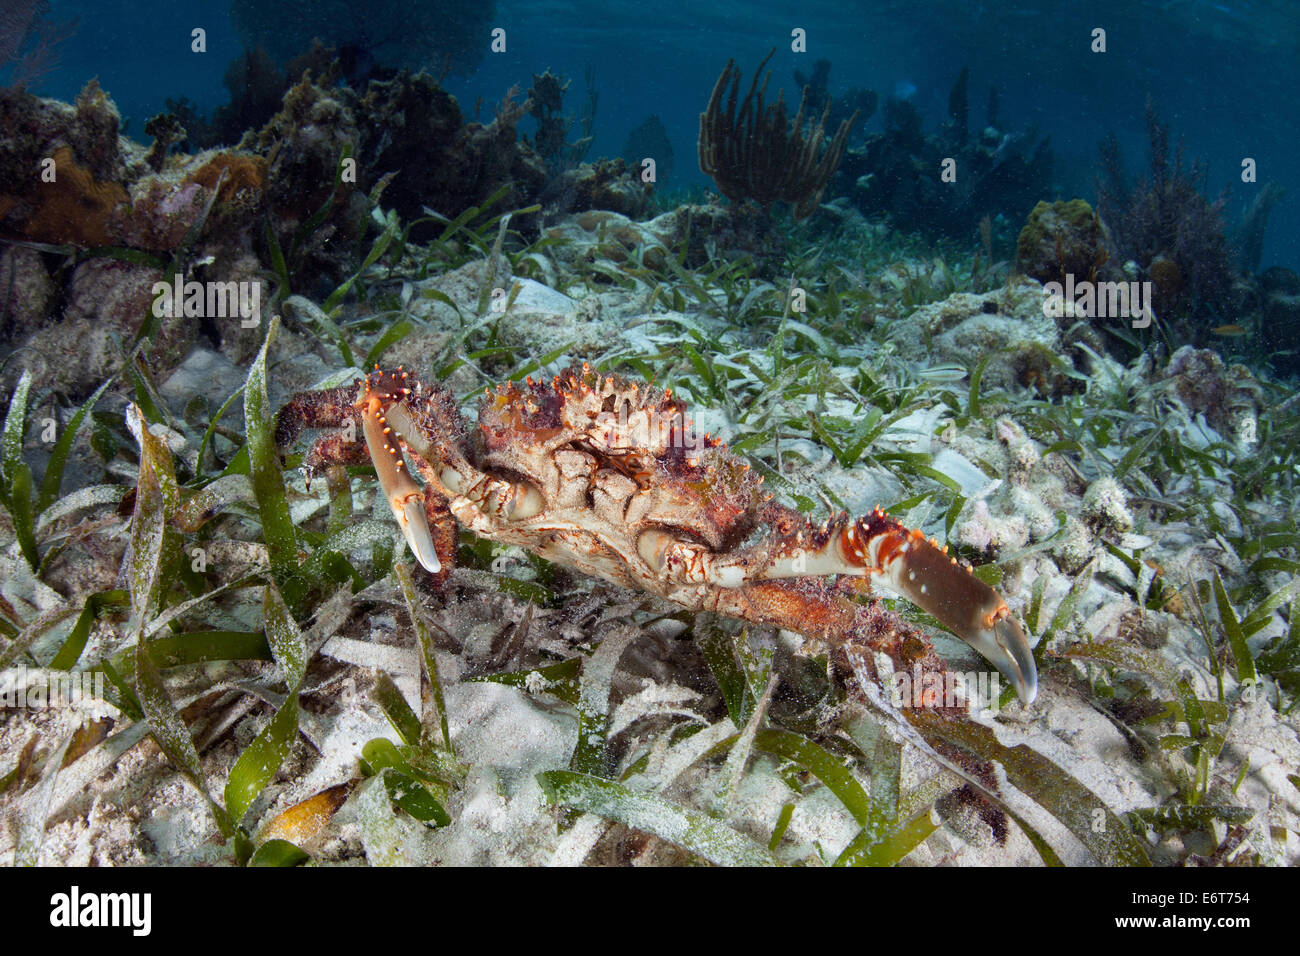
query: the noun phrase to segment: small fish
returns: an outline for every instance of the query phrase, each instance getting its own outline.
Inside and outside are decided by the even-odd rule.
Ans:
[[[1238,324],[1227,324],[1212,329],[1212,334],[1224,337],[1240,337],[1248,334],[1248,330]]]

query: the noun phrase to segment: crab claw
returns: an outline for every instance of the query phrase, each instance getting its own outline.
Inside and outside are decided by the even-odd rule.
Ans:
[[[424,491],[409,475],[400,449],[395,438],[389,443],[383,432],[379,415],[378,400],[361,409],[363,432],[379,482],[412,553],[423,567],[431,573],[438,573],[441,568],[424,508]]]
[[[922,609],[933,615],[992,664],[1014,686],[1021,701],[1028,706],[1037,695],[1037,677],[1035,661],[1023,630],[998,593],[920,536],[911,536],[904,547],[898,549],[894,560],[886,566],[886,582]]]
[[[729,563],[712,561],[711,579],[723,586],[736,586],[723,577],[734,570],[748,578],[772,578],[835,574],[868,577],[915,604],[984,656],[1014,687],[1026,706],[1037,697],[1037,668],[1025,634],[1000,595],[918,530],[910,530],[879,509],[854,521],[843,513],[816,527],[793,512],[777,511],[788,528],[764,547],[759,573],[750,570],[758,556],[743,552]]]
[[[958,635],[997,668],[1000,673],[1014,686],[1021,701],[1026,705],[1032,703],[1037,693],[1037,678],[1036,665],[1025,634],[1015,618],[1007,614],[993,622],[992,626],[967,631]]]
[[[400,501],[390,496],[389,500],[394,514],[412,552],[421,565],[430,573],[438,573],[442,567],[437,555],[430,529],[427,521],[422,492],[415,496],[409,495]]]
[[[1037,694],[1036,664],[1024,632],[998,593],[916,531],[897,538],[882,550],[886,556],[882,561],[885,583],[936,618],[989,661],[1014,686],[1021,701],[1028,706]]]

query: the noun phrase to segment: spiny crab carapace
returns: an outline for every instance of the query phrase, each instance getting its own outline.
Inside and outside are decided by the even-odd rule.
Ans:
[[[400,370],[375,371],[349,386],[295,395],[277,417],[276,441],[284,449],[304,430],[353,426],[318,439],[303,459],[308,478],[328,464],[373,464],[388,502],[417,560],[440,581],[449,573],[455,552],[457,522],[480,537],[530,550],[539,556],[625,587],[641,589],[693,610],[704,610],[797,631],[832,644],[886,653],[897,668],[944,671],[926,636],[875,600],[865,604],[851,600],[856,584],[881,583],[929,613],[994,664],[1027,704],[1037,695],[1036,666],[1023,631],[1001,597],[920,532],[908,529],[879,509],[854,520],[844,513],[818,524],[772,499],[748,465],[716,439],[696,434],[681,400],[656,387],[594,372],[584,364],[543,382],[508,383],[486,393],[480,404],[477,431],[468,430],[450,393]],[[424,486],[409,474],[412,463]]]

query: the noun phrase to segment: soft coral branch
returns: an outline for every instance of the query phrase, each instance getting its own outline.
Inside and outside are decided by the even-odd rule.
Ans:
[[[1155,284],[1156,314],[1179,323],[1179,331],[1199,341],[1210,326],[1230,320],[1235,305],[1234,272],[1229,259],[1222,214],[1226,195],[1212,202],[1205,195],[1207,172],[1203,162],[1185,163],[1182,142],[1171,153],[1169,128],[1160,122],[1150,100],[1145,111],[1150,160],[1146,177],[1130,188],[1126,182],[1117,143],[1113,135],[1102,144],[1098,210],[1113,235],[1122,260],[1131,258]]]
[[[9,70],[9,86],[22,89],[55,68],[58,64],[60,48],[76,29],[79,21],[50,22],[46,18],[50,8],[47,0],[6,0],[5,6],[0,7],[0,71]]]

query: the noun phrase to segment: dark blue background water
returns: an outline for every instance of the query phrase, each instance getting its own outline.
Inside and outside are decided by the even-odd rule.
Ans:
[[[548,68],[573,78],[565,109],[577,113],[582,106],[584,70],[593,68],[600,96],[592,155],[618,155],[629,130],[652,112],[661,115],[673,142],[679,183],[706,183],[694,160],[698,116],[723,65],[734,56],[747,76],[773,45],[773,86],[795,93],[794,69],[809,73],[817,57],[832,60],[831,92],[858,85],[886,94],[910,86],[931,130],[946,115],[948,91],[962,66],[971,66],[971,125],[982,125],[988,84],[1003,88],[1003,127],[1035,123],[1053,138],[1061,195],[1091,197],[1098,141],[1112,128],[1119,134],[1131,172],[1138,172],[1145,159],[1144,104],[1149,94],[1176,137],[1185,136],[1188,154],[1209,162],[1211,196],[1229,187],[1229,226],[1259,187],[1240,183],[1241,158],[1257,159],[1260,184],[1275,180],[1290,191],[1274,211],[1262,262],[1300,268],[1300,109],[1300,3],[1295,0],[1109,0],[1105,2],[957,0],[883,2],[832,0],[780,3],[709,0],[687,3],[586,0],[579,2],[498,1],[494,23],[508,30],[508,52],[487,55],[475,74],[446,79],[467,113],[481,95],[486,115],[510,85],[529,86],[531,75]],[[225,0],[51,0],[54,18],[81,17],[80,29],[64,48],[62,65],[34,86],[36,92],[71,100],[87,78],[96,75],[130,121],[128,132],[141,140],[144,119],[162,110],[164,98],[187,96],[206,111],[226,101],[222,73],[242,49]],[[798,26],[808,31],[808,53],[790,53],[790,30]],[[207,53],[190,52],[190,31],[197,25],[207,29]],[[1108,53],[1088,52],[1093,27],[1107,29]],[[376,12],[402,8],[379,0]],[[879,111],[867,129],[879,128]]]

